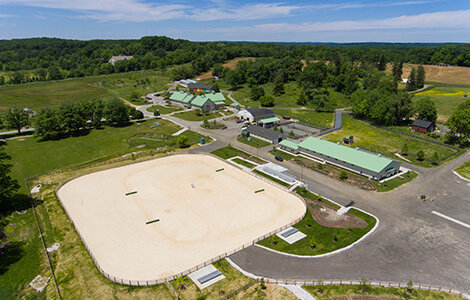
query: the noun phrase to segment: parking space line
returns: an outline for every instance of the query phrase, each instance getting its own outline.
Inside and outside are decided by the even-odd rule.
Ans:
[[[470,225],[461,221],[457,220],[453,218],[440,213],[435,211],[431,211],[433,212],[431,213],[441,217],[458,224],[468,228],[470,228]]]

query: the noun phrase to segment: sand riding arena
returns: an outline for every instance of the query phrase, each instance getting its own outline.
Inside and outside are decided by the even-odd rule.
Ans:
[[[307,208],[300,198],[238,169],[213,156],[181,154],[157,159],[86,175],[72,180],[61,187],[58,191],[59,198],[76,229],[101,272],[113,281],[134,285],[156,284],[201,265],[216,258],[220,258],[253,243],[261,237],[297,220],[305,214]]]

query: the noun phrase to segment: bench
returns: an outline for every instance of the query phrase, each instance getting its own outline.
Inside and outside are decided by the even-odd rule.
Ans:
[[[281,234],[282,237],[286,238],[291,235],[299,231],[300,230],[296,228],[292,228],[288,230]]]
[[[203,284],[223,274],[219,271],[217,270],[215,271],[214,271],[197,279],[201,285],[202,284]]]

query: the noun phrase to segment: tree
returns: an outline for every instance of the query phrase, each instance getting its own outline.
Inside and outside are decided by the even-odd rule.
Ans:
[[[183,290],[184,288],[184,280],[182,276],[177,276],[175,279],[175,284],[178,290]]]
[[[61,128],[63,132],[71,132],[75,133],[82,129],[86,126],[86,119],[82,110],[82,106],[77,103],[63,103],[60,107],[58,111],[57,110],[59,120],[61,124]]]
[[[423,150],[420,150],[416,153],[418,160],[423,161],[424,159],[425,154]]]
[[[11,171],[12,165],[5,162],[5,160],[10,160],[11,158],[5,151],[3,147],[0,147],[0,204],[0,208],[2,204],[2,201],[9,198],[15,194],[20,187],[17,181],[11,178],[9,174]]]
[[[243,74],[241,73],[237,70],[229,70],[225,76],[225,79],[228,85],[229,84],[232,88],[233,89],[237,88],[236,87],[244,82]]]
[[[281,127],[279,131],[281,134],[284,134],[284,131],[282,127]]]
[[[392,72],[393,77],[396,82],[401,82],[402,80],[401,81],[403,70],[403,61],[398,62],[400,63],[394,63],[393,67]]]
[[[4,126],[9,129],[13,129],[17,130],[19,135],[21,132],[21,128],[31,124],[29,117],[28,112],[24,110],[14,107],[10,108],[4,113],[3,118],[3,126]]]
[[[465,101],[467,102],[462,103],[456,108],[451,116],[448,120],[446,124],[450,130],[449,135],[457,140],[460,145],[467,143],[470,137],[470,100]]]
[[[273,245],[277,244],[277,238],[275,234],[273,234],[270,239],[270,244]]]
[[[265,96],[265,92],[263,88],[259,86],[255,85],[251,88],[249,96],[252,101],[259,101],[262,96]]]
[[[309,246],[311,250],[315,248],[316,246],[316,241],[314,237],[311,237],[310,241],[309,242]]]
[[[105,104],[101,99],[97,99],[91,100],[92,99],[88,100],[84,100],[80,102],[79,103],[80,106],[84,117],[86,121],[91,121],[92,126],[96,128],[100,128],[102,124],[101,120],[103,117],[103,112],[105,105]]]
[[[128,110],[124,102],[116,98],[114,98],[106,103],[103,113],[105,118],[106,118],[107,122],[121,124],[126,123],[129,121],[129,117]]]
[[[346,171],[342,170],[340,173],[339,178],[342,180],[347,180],[348,178],[348,173]]]
[[[49,108],[44,108],[35,116],[34,120],[33,125],[35,129],[34,135],[39,136],[46,140],[55,138],[62,133],[62,130],[60,121],[59,116],[57,111]]]
[[[143,119],[144,117],[144,115],[142,111],[135,109],[137,108],[132,108],[130,111],[130,115],[132,119]]]
[[[301,88],[300,93],[298,97],[296,102],[298,105],[305,106],[307,103],[307,98],[305,92],[303,88]]]
[[[295,135],[294,131],[290,131],[289,133],[289,137],[295,137]]]
[[[129,99],[132,101],[136,101],[140,99],[140,97],[139,93],[138,93],[135,91],[131,91],[129,95]]]
[[[417,100],[414,105],[415,106],[415,110],[418,115],[418,119],[427,121],[435,123],[437,120],[437,109],[436,109],[434,101],[432,101],[430,97],[425,97]]]
[[[410,295],[412,292],[413,286],[413,282],[410,280],[407,284],[407,291]]]
[[[419,89],[423,88],[424,87],[425,79],[425,70],[423,66],[419,64],[416,77],[416,88]]]
[[[437,165],[439,160],[439,156],[437,152],[438,151],[435,151],[432,156],[431,158],[432,164]]]
[[[212,89],[213,91],[218,93],[219,91],[220,93],[220,89],[218,83],[214,83],[214,86],[213,84]]]
[[[416,75],[416,69],[414,68],[412,68],[410,75],[406,84],[406,85],[405,89],[408,91],[413,91],[416,89],[417,85],[416,80],[417,80]]]
[[[224,68],[222,64],[218,63],[219,64],[215,64],[212,70],[212,75],[214,76],[221,77]]]
[[[280,95],[284,93],[284,81],[283,77],[279,75],[280,76],[276,76],[276,77],[274,80],[274,86],[273,91],[274,95]]]
[[[260,102],[261,106],[266,107],[273,107],[275,105],[275,101],[274,97],[270,96],[261,96],[260,98]]]
[[[188,142],[188,137],[185,135],[179,135],[176,140],[176,141],[178,144],[180,148],[186,147]]]
[[[401,150],[401,154],[406,155],[407,155],[409,150],[408,145],[405,141],[405,144],[403,146]]]

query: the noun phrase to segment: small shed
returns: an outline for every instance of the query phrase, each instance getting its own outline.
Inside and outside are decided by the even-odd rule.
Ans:
[[[412,131],[419,132],[423,133],[432,132],[434,131],[435,125],[433,122],[416,119],[412,125]]]
[[[247,127],[246,131],[249,135],[265,141],[267,141],[273,144],[279,143],[282,139],[282,134],[276,131],[268,129],[256,125],[252,125]]]

